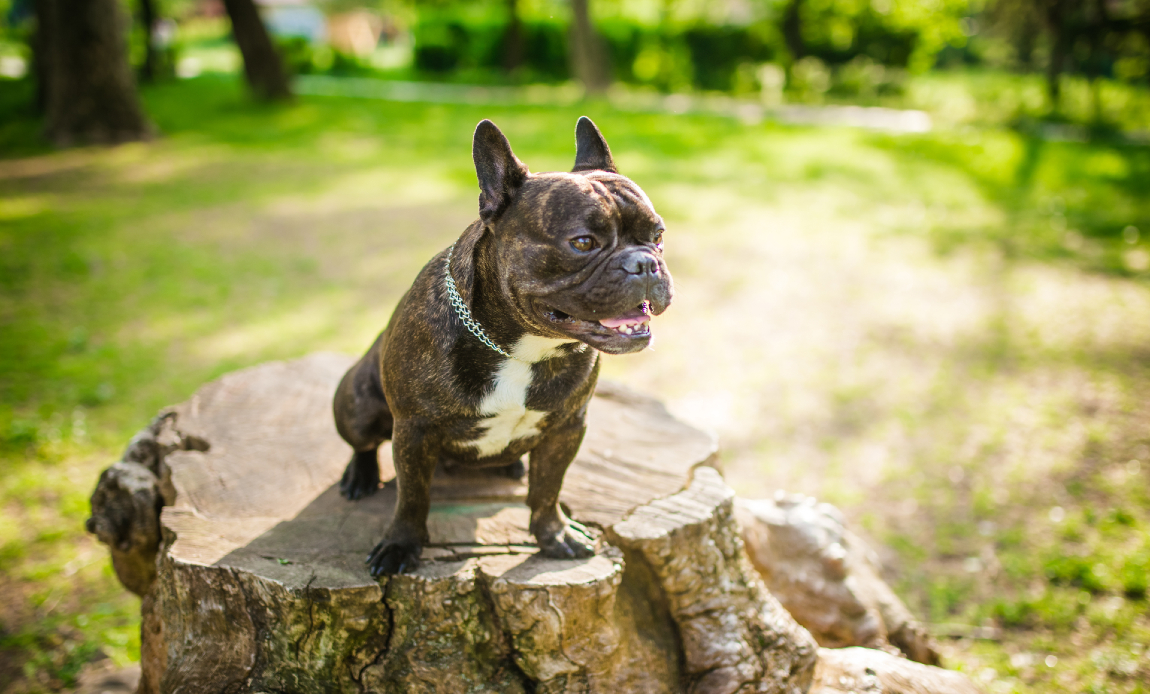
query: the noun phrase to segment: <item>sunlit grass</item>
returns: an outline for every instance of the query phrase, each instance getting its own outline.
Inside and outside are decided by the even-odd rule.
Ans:
[[[495,119],[533,171],[570,168],[575,118],[586,111],[604,130],[621,169],[642,184],[668,221],[668,257],[678,286],[675,306],[656,322],[655,351],[607,361],[606,374],[665,397],[680,415],[720,431],[728,479],[741,493],[765,497],[779,487],[831,500],[884,549],[893,582],[919,615],[932,623],[993,624],[1004,630],[1001,642],[950,641],[948,663],[981,678],[994,670],[996,692],[1136,691],[1147,675],[1150,431],[1150,274],[1136,262],[1150,247],[1150,150],[1127,145],[1051,142],[999,128],[896,137],[842,129],[804,129],[697,116],[621,113],[593,103],[580,108],[450,106],[304,97],[288,107],[252,106],[231,78],[207,77],[145,91],[147,108],[164,135],[156,141],[106,150],[46,151],[20,106],[22,84],[0,83],[0,147],[10,154],[0,164],[0,490],[0,678],[20,677],[25,689],[64,687],[97,649],[121,661],[138,657],[137,601],[117,586],[102,548],[81,531],[95,477],[160,407],[186,399],[203,382],[235,368],[323,349],[358,353],[368,345],[419,268],[473,219],[477,202],[469,139],[478,119]]]

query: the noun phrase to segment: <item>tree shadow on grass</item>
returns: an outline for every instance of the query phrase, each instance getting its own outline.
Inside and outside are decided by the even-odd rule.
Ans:
[[[1069,263],[1086,271],[1129,277],[1150,277],[1150,195],[1150,148],[1108,140],[1093,142],[1050,142],[1032,134],[1010,131],[984,131],[926,136],[873,138],[874,145],[905,159],[924,159],[957,170],[977,185],[983,196],[1003,211],[1003,224],[969,226],[938,224],[930,231],[937,248],[943,251],[989,243],[1007,258]]]

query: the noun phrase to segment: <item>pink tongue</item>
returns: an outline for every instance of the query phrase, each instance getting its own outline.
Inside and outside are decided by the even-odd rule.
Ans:
[[[623,315],[614,318],[602,319],[599,321],[601,325],[611,329],[629,325],[639,325],[648,322],[650,317],[648,315],[636,313],[636,314]]]

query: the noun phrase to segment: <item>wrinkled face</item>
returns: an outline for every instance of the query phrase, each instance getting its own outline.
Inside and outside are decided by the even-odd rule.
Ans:
[[[620,354],[643,350],[651,341],[650,318],[665,311],[673,297],[673,282],[663,259],[663,223],[644,192],[625,176],[604,171],[582,173],[547,173],[530,175],[493,228],[501,265],[516,268],[516,273],[501,272],[504,294],[510,297],[532,332],[551,337],[577,339],[605,353]]]

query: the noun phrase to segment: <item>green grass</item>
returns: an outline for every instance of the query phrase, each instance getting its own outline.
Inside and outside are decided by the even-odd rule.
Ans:
[[[1034,128],[1044,120],[1088,126],[1104,130],[1111,128],[1146,133],[1150,126],[1150,91],[1141,85],[1103,78],[1097,84],[1098,101],[1089,81],[1079,75],[1063,75],[1061,82],[1063,91],[1059,111],[1053,115],[1046,93],[1045,78],[1041,73],[1012,73],[982,68],[967,68],[939,71],[915,76],[908,81],[905,93],[889,104],[924,109],[931,112],[936,121],[953,126],[969,125],[994,126],[1013,124]]]
[[[102,548],[81,531],[95,477],[160,407],[186,399],[200,384],[234,368],[323,349],[358,353],[368,345],[419,267],[472,219],[476,201],[469,138],[478,119],[495,119],[533,171],[569,168],[575,119],[586,112],[602,127],[623,171],[642,184],[669,222],[668,255],[679,288],[675,307],[658,321],[656,351],[607,361],[607,374],[665,397],[676,411],[721,432],[728,479],[741,493],[765,497],[779,487],[831,500],[886,550],[893,584],[926,621],[998,625],[1001,641],[947,641],[948,664],[996,680],[991,690],[1030,692],[1139,692],[1150,673],[1146,578],[1150,565],[1150,350],[1150,195],[1150,149],[1114,141],[1053,142],[999,126],[906,136],[740,123],[722,118],[624,113],[593,103],[575,108],[409,104],[303,97],[288,107],[253,106],[230,77],[206,77],[145,90],[146,107],[164,136],[148,144],[54,152],[38,142],[26,83],[0,82],[0,440],[0,677],[15,692],[68,687],[84,662],[102,653],[124,663],[138,657],[138,602],[117,586]]]

